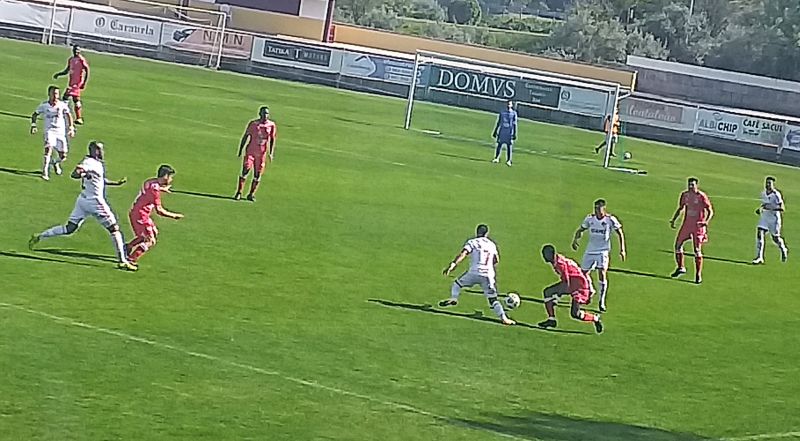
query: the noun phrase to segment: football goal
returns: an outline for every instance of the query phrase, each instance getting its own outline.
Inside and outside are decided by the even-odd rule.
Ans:
[[[414,112],[416,104],[421,101],[496,113],[505,107],[508,101],[513,101],[519,118],[580,127],[597,130],[605,134],[606,145],[616,142],[614,153],[619,160],[626,157],[612,131],[606,129],[608,121],[615,121],[618,117],[619,101],[630,91],[621,84],[499,64],[467,58],[426,51],[417,51],[412,76],[412,84],[408,91],[404,125],[407,130],[414,126]],[[441,135],[441,130],[449,130],[458,138],[457,132],[469,132],[469,128],[449,128],[435,127],[436,122],[427,118],[418,124],[424,132]],[[611,149],[605,147],[601,165],[607,168],[619,168],[617,161],[612,161]],[[524,145],[534,141],[521,141],[519,145]]]

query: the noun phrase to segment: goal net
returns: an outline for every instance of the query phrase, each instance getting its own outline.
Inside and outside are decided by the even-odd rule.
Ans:
[[[407,100],[404,128],[418,130],[438,136],[467,141],[489,143],[497,113],[506,107],[509,100],[513,102],[519,118],[577,127],[598,131],[597,142],[586,146],[587,151],[598,146],[605,136],[605,146],[613,145],[614,149],[603,148],[602,167],[628,171],[620,132],[611,129],[619,118],[618,103],[628,90],[620,84],[498,64],[484,61],[418,50],[415,57],[414,70]],[[420,102],[434,103],[486,112],[486,127],[441,127],[437,113],[418,109]],[[514,146],[519,151],[540,151],[535,135],[523,134]]]
[[[159,53],[158,58],[219,68],[224,52],[225,41],[229,33],[226,28],[227,15],[221,11],[160,3],[147,0],[117,0],[113,7],[69,0],[48,0],[47,7],[52,9],[52,17],[63,14],[69,18],[62,25],[53,19],[42,32],[42,41],[47,44],[76,44],[106,52],[140,55],[150,53]],[[34,1],[19,3],[29,5],[42,5]]]

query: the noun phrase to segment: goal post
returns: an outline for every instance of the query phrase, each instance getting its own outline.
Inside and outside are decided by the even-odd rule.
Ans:
[[[175,49],[198,55],[196,62],[211,68],[219,69],[224,52],[227,29],[227,14],[222,11],[163,3],[147,0],[119,0],[114,7],[64,0],[46,0],[50,10],[49,25],[42,33],[42,42],[49,45],[54,44],[54,34],[57,29],[55,19],[56,11],[68,10],[69,18],[66,30],[58,30],[58,36],[66,38],[68,43],[74,40],[99,43],[121,47],[134,47],[141,50],[157,51],[161,49]],[[95,23],[105,23],[104,16],[110,16],[122,22],[126,20],[130,22],[121,25],[137,29],[150,25],[155,28],[155,33],[150,36],[115,38],[106,31],[96,29]],[[198,31],[198,36],[191,36]]]
[[[415,53],[412,79],[407,96],[403,127],[407,130],[411,129],[414,121],[414,110],[419,101],[443,104],[496,113],[506,101],[514,101],[520,118],[543,121],[556,124],[576,126],[594,130],[602,129],[607,145],[612,141],[612,132],[605,130],[605,122],[608,117],[612,122],[618,115],[619,100],[628,91],[627,87],[617,83],[579,77],[508,65],[427,51],[420,50]],[[608,168],[610,164],[610,152],[607,148],[601,166]],[[440,133],[438,129],[429,131]]]

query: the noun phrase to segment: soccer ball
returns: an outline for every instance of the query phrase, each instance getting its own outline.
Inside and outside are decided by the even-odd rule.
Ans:
[[[631,153],[626,151],[623,156],[623,159],[626,160],[630,160],[632,158],[632,154]]]
[[[510,292],[505,299],[505,305],[510,309],[515,309],[519,307],[521,303],[521,300],[519,296],[516,292]]]

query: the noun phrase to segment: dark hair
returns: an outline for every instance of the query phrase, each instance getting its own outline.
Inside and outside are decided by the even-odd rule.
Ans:
[[[259,114],[264,112],[269,113],[269,107],[267,106],[261,106],[259,109]]]
[[[483,224],[479,224],[476,229],[476,232],[477,236],[481,237],[485,237],[488,233],[489,232],[489,228],[487,225]]]
[[[55,85],[50,85],[48,88],[48,94],[52,93],[53,90],[59,90],[59,87]]]
[[[555,254],[556,251],[554,246],[550,244],[547,244],[543,246],[542,251],[543,255],[545,253],[550,253]]]
[[[688,177],[687,183],[691,184],[692,183],[698,184],[697,183],[699,182],[698,178],[694,177],[690,177],[689,179]]]
[[[88,149],[90,153],[95,149],[99,150],[103,150],[104,148],[104,143],[100,141],[98,141],[92,140],[88,145]]]
[[[162,165],[158,168],[157,175],[159,178],[164,177],[169,175],[173,175],[176,173],[174,169],[170,166],[165,164],[163,165]]]
[[[776,180],[776,178],[772,176],[768,176],[766,179],[766,181],[770,181],[774,183]]]
[[[595,206],[606,206],[606,202],[605,200],[601,198],[602,199],[597,199],[594,203]]]

